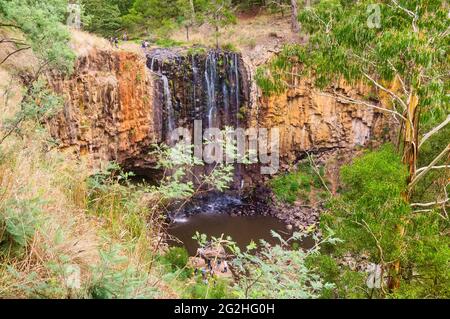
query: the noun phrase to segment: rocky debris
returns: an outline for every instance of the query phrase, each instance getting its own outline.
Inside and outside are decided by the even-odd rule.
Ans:
[[[206,260],[221,259],[226,259],[227,255],[224,248],[220,245],[215,245],[217,246],[208,246],[201,248],[200,247],[197,251],[197,255]]]
[[[295,228],[295,229],[305,231],[311,226],[319,224],[320,210],[310,207],[294,206],[286,204],[277,204],[276,208],[272,210],[276,212],[275,215],[276,217]]]
[[[355,271],[368,272],[373,268],[372,264],[369,260],[369,256],[366,254],[359,255],[357,256],[350,253],[347,253],[341,257],[338,261],[339,266],[344,266],[349,268],[350,270]]]
[[[228,257],[225,250],[222,245],[208,245],[198,249],[195,257],[190,257],[188,263],[189,266],[195,269],[196,274],[200,273],[205,281],[209,279],[216,279],[217,277],[224,278],[232,278],[232,273],[230,269],[230,262],[226,260]]]
[[[201,268],[206,267],[206,262],[203,258],[197,257],[190,257],[188,261],[188,266],[193,267],[191,268],[196,268],[200,269]]]

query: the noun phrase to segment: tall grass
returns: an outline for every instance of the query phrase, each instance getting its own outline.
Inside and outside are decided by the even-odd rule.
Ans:
[[[0,296],[6,298],[148,298],[174,296],[175,292],[160,280],[165,271],[164,266],[159,264],[156,258],[161,249],[161,220],[157,211],[150,211],[149,207],[154,197],[145,187],[129,184],[126,173],[117,173],[117,169],[95,172],[82,160],[60,152],[44,126],[30,117],[0,145]],[[2,75],[6,72],[12,81],[0,81],[0,93],[9,92],[0,96],[0,107],[9,112],[0,112],[0,136],[3,136],[4,124],[20,110],[19,104],[21,91],[18,80],[1,68]]]

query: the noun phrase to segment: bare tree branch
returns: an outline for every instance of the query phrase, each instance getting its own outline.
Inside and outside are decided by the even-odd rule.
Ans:
[[[421,172],[417,175],[414,178],[411,182],[408,188],[411,191],[420,179],[424,177],[435,165],[436,164],[445,156],[450,149],[450,144],[448,144],[446,148],[426,167],[423,169],[421,169]]]
[[[334,98],[339,101],[345,103],[349,103],[358,105],[362,105],[382,111],[396,115],[405,121],[409,121],[403,115],[398,112],[397,111],[384,108],[368,102],[367,101],[359,100],[345,96],[345,95],[335,92],[332,93],[334,94],[322,93],[318,93],[321,95],[330,97]]]
[[[315,173],[319,178],[322,184],[330,195],[331,196],[333,195],[320,173],[320,171],[315,162],[312,155],[309,154],[309,152],[306,152],[307,155],[310,162],[310,166],[311,166]]]
[[[13,55],[22,51],[30,49],[32,47],[23,47],[25,48],[21,48],[14,51],[8,54],[0,63],[0,65],[4,63]]]
[[[390,90],[381,85],[378,81],[375,80],[367,74],[368,73],[363,72],[363,75],[368,79],[377,87],[390,95],[395,99],[400,102],[405,109],[407,109],[407,105],[406,104],[400,97]]]
[[[429,207],[434,206],[441,205],[445,204],[450,201],[450,200],[448,197],[447,199],[439,201],[426,203],[413,203],[409,206],[414,207]]]
[[[450,115],[448,115],[446,119],[440,124],[434,128],[429,132],[424,135],[419,144],[419,150],[424,143],[426,141],[432,136],[437,133],[449,123],[450,123]]]
[[[419,18],[418,14],[408,9],[401,6],[400,5],[396,0],[391,0],[395,5],[398,8],[406,13],[411,17],[413,18],[412,24],[414,32],[416,33],[419,31],[417,25],[417,21]],[[416,9],[417,12],[418,8],[418,6]]]
[[[21,30],[22,28],[19,26],[12,24],[8,24],[0,23],[0,27],[9,27],[16,28]]]
[[[424,167],[417,169],[416,173],[418,173],[428,168],[431,169],[441,169],[450,168],[450,165],[443,165],[439,166],[425,167]]]
[[[5,39],[0,39],[0,44],[5,43],[12,43],[16,45],[18,45],[27,46],[27,44],[23,42],[22,42],[19,40],[11,38],[3,38]]]

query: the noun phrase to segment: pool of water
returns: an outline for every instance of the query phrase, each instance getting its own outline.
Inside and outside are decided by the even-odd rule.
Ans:
[[[285,238],[289,238],[292,232],[287,229],[285,224],[277,218],[269,216],[234,216],[224,213],[202,213],[186,217],[177,218],[173,224],[169,228],[168,233],[182,242],[173,242],[174,245],[185,246],[190,255],[195,255],[198,247],[197,242],[192,238],[196,231],[211,236],[220,237],[222,233],[226,236],[231,236],[241,249],[244,249],[252,240],[258,243],[261,238],[272,244],[276,244],[280,242],[271,235],[271,230],[273,230]]]

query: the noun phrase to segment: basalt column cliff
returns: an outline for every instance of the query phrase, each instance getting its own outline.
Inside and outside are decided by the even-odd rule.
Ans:
[[[158,107],[154,102],[154,94],[155,90],[153,79],[142,58],[136,54],[121,51],[103,50],[92,49],[88,54],[79,57],[73,75],[67,79],[57,75],[51,75],[51,82],[56,92],[61,93],[65,99],[64,110],[50,122],[51,133],[61,142],[61,149],[83,157],[87,156],[91,165],[96,166],[103,161],[116,161],[123,164],[132,165],[140,165],[148,161],[147,150],[150,145],[159,141],[160,133],[158,118]]]
[[[179,126],[192,129],[194,120],[202,120],[203,128],[214,127],[222,128],[226,126],[247,128],[251,127],[280,128],[280,152],[284,163],[292,162],[305,152],[320,152],[337,149],[351,149],[359,145],[364,146],[372,140],[382,136],[385,123],[382,114],[368,108],[339,102],[315,89],[311,81],[307,79],[296,80],[295,88],[277,96],[265,97],[256,88],[253,77],[254,68],[238,53],[200,48],[189,49],[158,49],[148,53],[146,60],[138,54],[121,51],[93,49],[79,57],[74,74],[67,79],[53,74],[51,81],[54,88],[65,97],[65,109],[50,122],[52,134],[60,141],[62,149],[83,157],[88,157],[94,167],[102,161],[116,161],[128,168],[145,170],[153,165],[153,159],[148,154],[151,144],[166,141],[169,133]],[[368,91],[363,87],[352,87],[342,84],[338,89],[347,96],[363,96]]]

